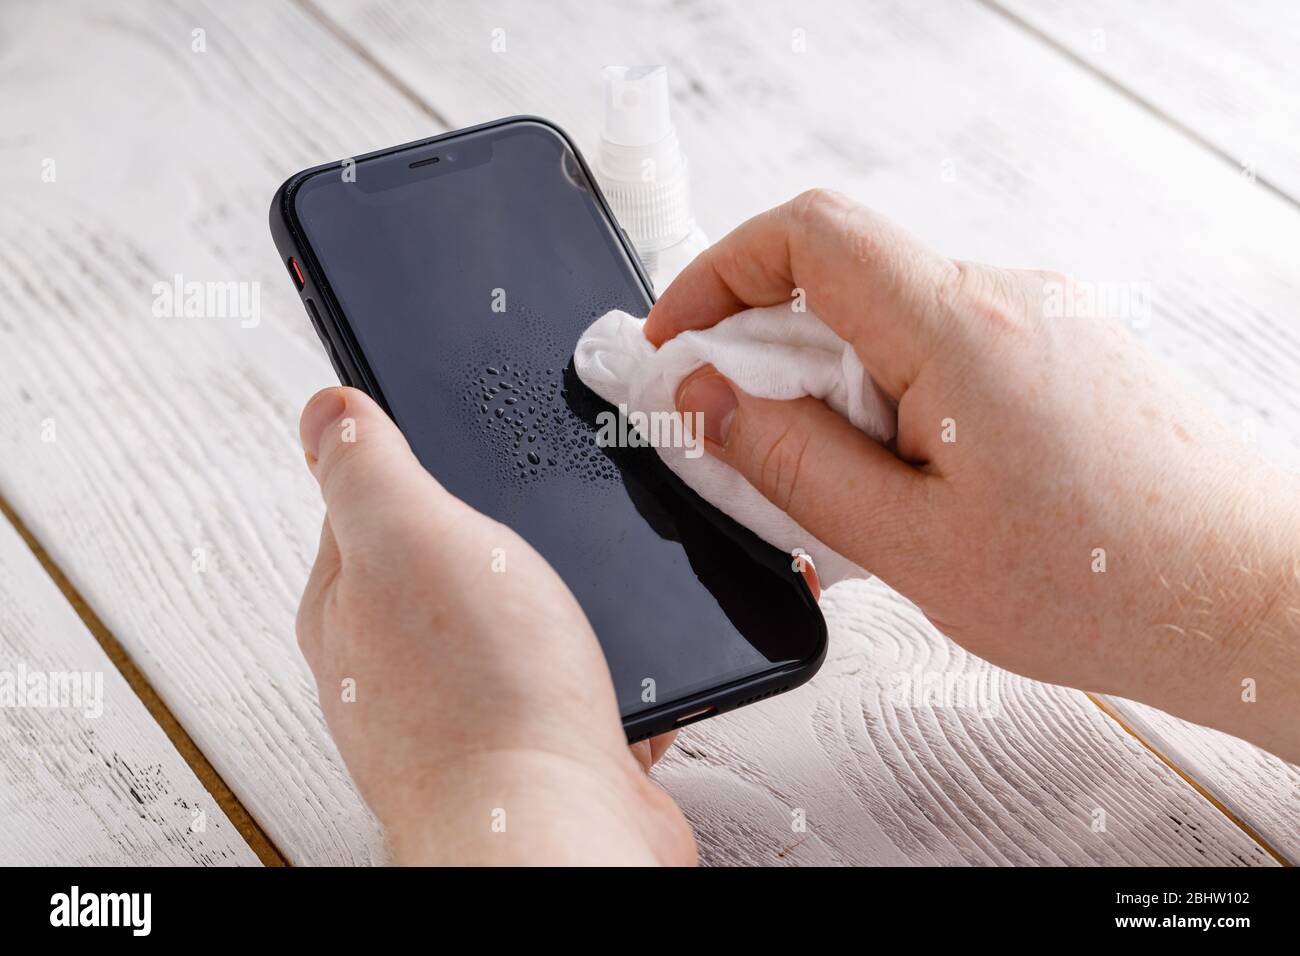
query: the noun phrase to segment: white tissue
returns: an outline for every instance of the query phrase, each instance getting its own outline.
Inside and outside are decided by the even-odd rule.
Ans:
[[[740,312],[706,330],[680,333],[657,350],[644,337],[643,320],[615,310],[596,320],[581,337],[574,352],[574,369],[583,382],[608,402],[634,412],[675,416],[675,395],[680,381],[696,369],[709,363],[749,395],[770,399],[819,398],[876,441],[891,440],[896,430],[896,408],[865,371],[853,348],[810,312],[794,312],[785,305]],[[764,497],[735,470],[708,453],[700,455],[686,447],[668,447],[661,443],[655,449],[668,467],[703,498],[775,546],[794,555],[800,549],[811,557],[824,587],[848,578],[869,577],[867,572],[814,537]]]

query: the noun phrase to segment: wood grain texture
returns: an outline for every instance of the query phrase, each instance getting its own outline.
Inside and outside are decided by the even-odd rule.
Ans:
[[[1004,10],[1124,90],[1221,157],[1249,192],[1253,175],[1296,203],[1300,200],[1300,125],[1293,107],[1300,95],[1300,69],[1294,53],[1300,41],[1300,7],[1283,1],[1239,4],[1161,0],[1137,4],[1108,0],[1081,4],[1052,0],[989,0],[991,7]],[[1105,702],[1143,739],[1205,787],[1219,801],[1292,861],[1300,860],[1300,769],[1245,743],[1130,701],[1108,697]],[[1269,434],[1263,452],[1295,467],[1294,445],[1300,436],[1300,422],[1291,405],[1244,414],[1239,421],[1247,435]],[[1243,345],[1269,355],[1271,331],[1266,324]],[[1293,300],[1290,311],[1278,315],[1293,335],[1300,302]],[[1278,364],[1295,378],[1294,356],[1286,354]],[[1228,237],[1233,242],[1244,233],[1239,228]]]
[[[1293,320],[1300,283],[1291,254],[1300,226],[1289,204],[1232,173],[1221,161],[979,2],[918,5],[894,2],[808,4],[716,2],[672,8],[651,0],[539,18],[528,3],[410,5],[397,0],[312,0],[371,54],[456,126],[510,113],[535,112],[559,122],[585,149],[595,150],[602,64],[613,62],[663,62],[673,75],[674,119],[691,162],[698,217],[715,239],[747,217],[814,186],[834,186],[877,208],[949,255],[1027,268],[1055,268],[1095,282],[1147,284],[1152,300],[1150,322],[1136,330],[1228,422],[1253,435],[1261,452],[1300,465],[1300,325]],[[801,30],[806,53],[791,51],[794,30]],[[505,52],[493,53],[493,30],[504,36]]]
[[[0,688],[0,797],[0,865],[256,865],[259,861],[140,702],[8,521],[0,521]],[[45,706],[52,699],[35,695],[38,689],[52,689],[63,706]]]
[[[845,582],[824,597],[832,637],[831,654],[818,678],[802,689],[689,728],[657,772],[694,824],[703,861],[713,864],[1032,865],[1271,864],[1270,857],[1187,787],[1175,785],[1167,768],[1077,692],[1025,680],[973,658],[939,635],[910,604],[878,582]],[[800,810],[805,829],[794,827]]]
[[[1300,859],[1300,816],[1300,771],[1296,766],[1245,742],[1209,728],[1189,723],[1141,703],[1106,696],[1102,701],[1137,736],[1193,780],[1279,856],[1293,864]]]
[[[773,6],[556,6],[328,5],[326,13],[356,45],[343,42],[306,7],[253,3],[6,5],[0,73],[15,91],[0,158],[17,173],[0,184],[10,213],[0,225],[0,347],[12,370],[0,384],[0,489],[140,665],[226,781],[292,863],[381,861],[382,839],[351,786],[320,719],[311,680],[293,644],[292,614],[314,550],[321,510],[294,437],[302,400],[332,378],[265,231],[265,207],[276,184],[293,170],[434,132],[438,115],[457,125],[529,110],[556,118],[588,142],[603,62],[667,62],[676,74],[678,122],[693,160],[705,225],[714,232],[809,185],[831,182],[877,205],[951,253],[1023,264],[1088,266],[1103,277],[1145,277],[1162,291],[1149,339],[1228,413],[1291,421],[1300,404],[1297,337],[1281,308],[1298,290],[1276,247],[1233,230],[1248,222],[1285,239],[1300,233],[1294,213],[1257,192],[1230,193],[1221,168],[997,16],[976,5],[799,9],[799,24]],[[875,584],[828,595],[835,649],[821,677],[801,691],[693,728],[661,775],[692,817],[707,862],[1272,863],[1266,852],[1078,693],[1016,679],[970,659],[936,634],[907,603]],[[155,319],[150,285],[180,272],[190,279],[261,281],[261,323],[247,330],[231,319]],[[790,53],[791,29],[807,29],[812,55]],[[507,53],[491,54],[491,29],[507,30]],[[43,158],[57,160],[57,182],[40,182]],[[194,28],[206,29],[207,53],[190,51]],[[791,810],[806,810],[807,832],[791,829]],[[401,95],[386,70],[433,109]],[[40,441],[51,420],[58,440]]]
[[[461,126],[511,112],[535,112],[556,119],[588,147],[594,142],[598,70],[605,62],[665,62],[674,73],[676,120],[693,163],[700,216],[713,234],[809,185],[832,184],[871,201],[954,254],[1027,265],[1058,266],[1098,280],[1150,282],[1158,305],[1146,335],[1152,347],[1174,361],[1220,413],[1249,427],[1267,451],[1293,461],[1298,391],[1256,390],[1260,356],[1273,349],[1298,289],[1284,256],[1252,233],[1258,225],[1297,235],[1297,222],[1286,206],[1241,185],[1214,160],[989,12],[972,5],[919,9],[898,4],[803,9],[774,5],[699,5],[669,15],[654,2],[575,14],[581,35],[552,29],[519,4],[479,5],[472,14],[451,7],[324,0],[324,13],[450,123]],[[1295,809],[1294,769],[1278,762],[1247,786],[1229,775],[1214,782],[1247,797],[1242,816],[1283,819]],[[740,714],[727,740],[757,744],[749,766],[770,760],[766,749],[787,743]],[[1256,749],[1223,737],[1221,772],[1237,758],[1254,771],[1262,770]],[[1245,279],[1241,300],[1206,302],[1214,275]],[[1087,745],[1100,717],[1084,708],[1062,748]],[[783,726],[825,728],[790,700],[763,705],[784,712]],[[808,778],[777,759],[769,787]],[[1273,844],[1300,850],[1294,828],[1272,827]],[[728,856],[716,841],[714,859],[771,858],[750,845]],[[1284,369],[1300,357],[1293,326],[1283,339]],[[833,766],[853,745],[839,738],[823,745]],[[1192,262],[1168,251],[1171,233],[1196,254]],[[855,859],[870,859],[879,841],[835,843],[857,847]],[[905,751],[916,728],[895,725],[897,751]],[[1188,211],[1187,196],[1208,191],[1206,206]],[[1015,698],[1028,714],[1040,705],[1031,696]],[[867,615],[856,618],[870,634],[881,626]],[[712,832],[718,821],[701,813],[701,831]],[[1236,348],[1206,347],[1206,340],[1235,342]],[[798,29],[808,52],[791,49]],[[928,625],[913,620],[912,630],[930,635]],[[705,723],[692,736],[720,733]],[[690,787],[703,800],[716,790]],[[1238,231],[1215,232],[1226,221]],[[1186,170],[1172,180],[1167,168]]]
[[[1286,0],[1255,0],[1249,3],[1216,3],[1211,0],[1148,0],[1140,4],[1118,0],[1078,3],[1067,0],[990,0],[1088,65],[1216,149],[1244,175],[1255,175],[1300,202],[1300,125],[1294,105],[1300,100],[1300,66],[1294,53],[1300,44],[1300,6]]]
[[[38,4],[0,9],[0,69],[8,90],[3,156],[5,217],[0,222],[0,350],[10,371],[0,385],[0,490],[104,621],[256,820],[293,863],[366,863],[385,859],[381,835],[355,791],[320,717],[313,681],[296,647],[292,620],[319,532],[320,498],[303,465],[295,423],[306,396],[334,380],[267,234],[266,212],[273,190],[286,175],[319,161],[427,134],[427,121],[296,6],[281,4]],[[153,284],[179,275],[197,281],[260,283],[260,324],[242,329],[240,319],[155,317]],[[206,52],[191,50],[194,29],[205,29]],[[46,158],[55,160],[55,182],[40,179]]]

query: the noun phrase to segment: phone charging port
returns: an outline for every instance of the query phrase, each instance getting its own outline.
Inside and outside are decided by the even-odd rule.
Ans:
[[[674,726],[681,726],[707,717],[716,711],[716,706],[709,706],[688,713],[678,718],[674,722]]]

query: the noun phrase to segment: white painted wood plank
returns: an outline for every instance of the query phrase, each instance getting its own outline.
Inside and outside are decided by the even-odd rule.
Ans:
[[[972,4],[715,4],[682,12],[653,2],[537,18],[526,4],[478,5],[471,11],[388,2],[323,1],[325,12],[457,126],[520,111],[554,117],[589,147],[595,140],[599,67],[608,62],[664,62],[674,74],[676,121],[693,164],[699,215],[713,235],[811,185],[834,185],[880,208],[951,254],[1015,265],[1060,268],[1097,281],[1150,283],[1155,305],[1149,328],[1138,330],[1224,416],[1255,436],[1264,452],[1294,464],[1300,427],[1300,337],[1293,319],[1300,283],[1287,253],[1300,237],[1300,221],[1285,204],[1236,177],[1218,160],[988,10]],[[826,781],[807,755],[810,732],[831,766],[852,765],[861,749],[890,765],[874,744],[848,738],[828,743],[817,715],[837,700],[825,676],[804,696],[763,705],[780,715],[772,722],[803,735],[797,748],[779,734],[765,734],[748,713],[692,730],[729,755],[744,754],[749,762],[732,776],[767,781],[735,819],[743,820],[796,781]],[[1197,778],[1292,857],[1300,856],[1300,828],[1284,825],[1300,811],[1297,770],[1216,734],[1217,761],[1200,759],[1204,730],[1187,726],[1185,749],[1172,731],[1165,753],[1195,765]],[[992,740],[1006,749],[1039,747],[1054,763],[1106,759],[1088,751],[1104,721],[1077,698],[1026,688],[1012,697],[1013,724],[1033,742]],[[730,826],[713,786],[691,787],[676,758],[667,773],[712,810],[696,810],[703,832]],[[866,647],[880,638],[881,620],[855,607],[859,628],[835,621]],[[920,728],[886,721],[899,754],[922,744]],[[970,728],[950,728],[949,751],[933,749],[931,759],[944,765],[959,755]],[[729,855],[718,843],[719,859],[771,859],[752,842]],[[863,860],[877,843],[835,842],[836,851]],[[923,621],[906,623],[913,640],[937,641]],[[979,857],[949,830],[950,854]],[[877,666],[862,672],[876,683],[899,678]],[[831,819],[842,819],[847,805],[829,797]],[[1041,729],[1031,715],[1040,709],[1057,717]],[[1102,779],[1095,768],[1066,776]],[[1025,782],[1050,793],[1054,780]],[[986,776],[998,752],[984,753]]]
[[[130,652],[239,797],[293,862],[364,862],[383,858],[377,831],[353,791],[318,716],[309,679],[293,645],[291,615],[314,548],[320,511],[293,437],[297,409],[311,389],[331,378],[265,234],[265,207],[271,188],[295,168],[426,134],[433,124],[294,7],[254,4],[6,7],[0,15],[8,43],[0,63],[15,96],[0,154],[10,168],[32,170],[31,182],[9,176],[0,186],[10,214],[0,226],[0,347],[13,370],[0,385],[0,487]],[[808,805],[810,825],[836,859],[996,862],[1015,857],[1023,818],[1045,833],[1025,854],[1061,860],[1269,862],[1263,853],[1158,763],[1071,693],[1032,684],[1010,696],[1007,712],[977,727],[952,708],[870,710],[854,721],[853,694],[866,694],[859,680],[842,681],[829,668],[811,689],[700,728],[689,740],[720,741],[728,764],[708,773],[674,757],[665,775],[697,822],[707,859],[768,861],[766,842],[730,839],[736,808],[760,808],[790,791]],[[968,673],[911,612],[891,596],[834,606],[837,658],[848,655],[850,673],[877,641],[931,671]],[[262,280],[262,323],[252,330],[227,320],[155,320],[149,286],[178,272],[190,278]],[[456,123],[529,108],[524,90],[543,89],[560,76],[595,90],[594,73],[570,73],[550,59],[527,61],[523,78],[482,104],[461,88],[454,43],[419,34],[450,66],[437,82],[457,101]],[[749,156],[738,175],[713,161],[702,159],[714,228],[803,185]],[[742,34],[738,51],[714,50],[724,27],[703,14],[690,23],[687,40],[702,64],[719,55],[741,87],[773,68]],[[615,32],[604,11],[573,7],[545,18],[577,50],[659,18],[655,6]],[[741,134],[737,142],[792,125],[788,111],[757,125],[714,97],[693,102],[692,129]],[[1140,836],[1098,848],[1078,845],[1079,811],[1100,807]],[[861,182],[843,154],[813,149],[811,174]],[[480,43],[479,13],[456,7],[463,41]],[[208,53],[189,52],[190,30],[207,29]],[[58,181],[36,185],[46,157],[58,161]],[[191,570],[195,547],[207,557],[205,573]],[[39,441],[48,420],[56,423],[57,442]],[[792,140],[781,148],[808,151],[808,140]],[[825,136],[824,118],[806,128]],[[885,666],[872,679],[893,680]]]
[[[1149,0],[1141,4],[1112,0],[1082,4],[1061,0],[989,0],[1120,86],[1237,166],[1239,176],[1262,178],[1294,200],[1300,200],[1300,123],[1294,106],[1300,98],[1300,71],[1295,52],[1300,43],[1300,6],[1288,2],[1215,3],[1204,0]],[[1300,834],[1300,771],[1280,759],[1222,734],[1121,698],[1106,698],[1107,703],[1138,734],[1197,781],[1271,845],[1296,858]],[[1290,448],[1279,447],[1278,436],[1300,437],[1300,423],[1291,413],[1268,425],[1274,446],[1264,451],[1293,462]],[[1258,432],[1258,422],[1249,414],[1241,421],[1249,434]],[[1293,331],[1298,302],[1286,318]],[[1267,342],[1259,341],[1260,354],[1266,354]]]
[[[1296,767],[1265,751],[1217,731],[1181,720],[1153,708],[1119,698],[1107,697],[1103,700],[1133,732],[1191,777],[1230,812],[1252,829],[1265,843],[1294,863],[1296,858],[1297,831],[1300,827],[1297,810],[1300,805],[1300,775]]]
[[[257,858],[127,684],[9,522],[0,515],[0,866],[90,865],[258,865]]]
[[[691,162],[700,220],[717,238],[743,218],[815,185],[832,185],[878,208],[951,256],[1033,268],[1056,268],[1093,281],[1149,283],[1153,301],[1150,327],[1136,330],[1228,421],[1255,435],[1261,451],[1300,467],[1300,326],[1293,319],[1300,283],[1291,254],[1300,225],[1289,206],[1225,169],[1222,163],[991,11],[974,2],[920,5],[892,2],[809,4],[718,2],[672,16],[657,2],[539,17],[527,2],[480,4],[471,9],[385,0],[322,0],[319,5],[457,127],[507,113],[536,112],[560,122],[585,148],[594,150],[599,114],[599,68],[607,62],[663,62],[673,74],[675,120]],[[803,30],[807,53],[791,52],[793,30]],[[504,31],[506,52],[492,53],[493,30]]]
[[[711,864],[856,865],[1150,865],[1168,862],[1221,865],[1270,864],[1272,859],[1190,788],[1079,693],[1017,677],[973,658],[940,636],[910,604],[877,582],[849,582],[832,589],[824,600],[832,629],[831,655],[817,679],[797,691],[689,728],[665,760],[658,777],[679,800],[696,829],[702,860]],[[802,811],[805,831],[794,830],[797,811]]]
[[[0,490],[104,621],[275,845],[294,863],[366,863],[385,859],[381,834],[351,784],[321,718],[312,680],[293,639],[293,617],[319,533],[322,509],[296,439],[297,412],[314,389],[335,381],[269,238],[265,210],[282,178],[307,164],[428,134],[428,122],[295,5],[247,3],[4,5],[0,10],[0,70],[6,89],[0,231],[0,351],[7,369],[0,383]],[[260,282],[261,324],[242,329],[238,318],[156,318],[152,285],[178,274],[199,281]],[[206,30],[206,53],[190,49],[194,29]],[[55,160],[55,182],[41,182],[46,158]],[[206,570],[193,569],[200,548]]]
[[[1225,3],[1212,0],[1090,0],[1086,4],[1064,0],[989,0],[993,5],[1004,8],[1127,90],[1217,148],[1246,174],[1261,177],[1300,201],[1300,119],[1295,108],[1300,98],[1300,6],[1289,0],[1252,0],[1246,3]]]

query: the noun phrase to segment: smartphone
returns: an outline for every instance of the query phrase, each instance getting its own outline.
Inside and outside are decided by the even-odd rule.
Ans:
[[[629,742],[778,694],[810,679],[824,659],[827,640],[824,620],[795,561],[703,501],[668,470],[652,447],[608,447],[597,441],[597,415],[613,410],[579,381],[570,362],[575,342],[591,321],[613,308],[644,316],[654,301],[651,284],[574,143],[547,120],[521,115],[299,172],[276,191],[269,216],[275,244],[341,382],[367,392],[395,420],[423,465],[452,493],[515,530],[554,566],[582,605],[607,658]]]

